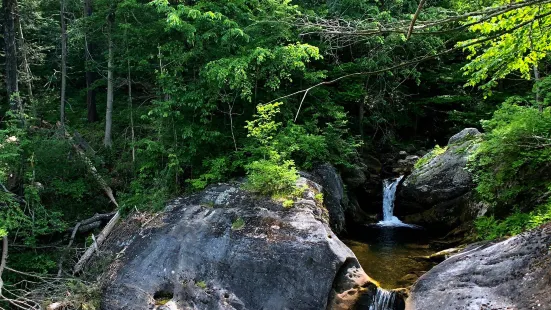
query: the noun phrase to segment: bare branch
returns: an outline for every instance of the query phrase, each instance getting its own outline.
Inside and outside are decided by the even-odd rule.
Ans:
[[[494,33],[495,34],[475,40],[474,40],[462,45],[458,45],[454,47],[435,54],[400,63],[396,65],[378,70],[361,72],[350,73],[329,81],[324,81],[304,89],[275,99],[266,103],[271,103],[300,94],[305,94],[300,104],[299,111],[306,94],[312,89],[320,86],[333,84],[343,79],[358,76],[373,75],[405,67],[436,58],[442,56],[451,52],[461,50],[467,47],[484,43],[490,41],[517,30],[547,16],[551,15],[551,11],[545,14],[537,15],[532,19],[519,24],[514,27]],[[298,118],[298,111],[295,120]]]
[[[406,40],[409,40],[413,31],[414,26],[417,19],[419,15],[426,0],[421,0],[419,3],[417,10],[414,15],[411,22],[406,38]]]

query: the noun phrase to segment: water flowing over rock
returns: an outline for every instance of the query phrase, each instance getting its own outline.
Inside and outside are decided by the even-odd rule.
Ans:
[[[472,199],[472,190],[474,186],[470,172],[466,169],[468,157],[479,145],[478,140],[481,134],[474,128],[467,128],[450,138],[447,147],[439,152],[434,151],[425,155],[417,166],[398,189],[396,204],[396,214],[401,215],[404,222],[416,224],[442,231],[449,231],[467,221],[478,216],[483,206]]]
[[[476,244],[470,246],[460,253],[449,258],[422,276],[412,289],[406,306],[406,310],[444,310],[515,309],[551,309],[551,223],[547,225],[500,242]]]
[[[383,226],[407,226],[409,225],[404,223],[394,215],[394,205],[395,199],[396,189],[403,176],[401,176],[395,179],[388,179],[384,180],[383,185],[383,220],[378,223],[378,225]]]
[[[104,255],[115,258],[105,276],[107,280],[102,299],[102,310],[145,310],[154,308],[156,298],[170,299],[164,308],[176,309],[351,309],[360,296],[374,291],[376,287],[362,269],[352,251],[341,242],[329,227],[329,214],[315,197],[323,189],[319,185],[301,177],[299,185],[306,184],[308,189],[292,208],[286,209],[280,203],[267,198],[257,197],[241,189],[239,184],[219,184],[193,196],[178,199],[170,203],[165,212],[147,220],[135,216],[130,218],[113,232]]]

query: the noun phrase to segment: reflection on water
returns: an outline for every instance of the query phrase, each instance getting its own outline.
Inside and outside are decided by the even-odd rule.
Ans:
[[[409,286],[415,281],[417,277],[431,268],[434,264],[418,257],[431,255],[435,251],[428,248],[428,243],[429,239],[424,230],[404,227],[384,227],[374,225],[370,226],[365,226],[355,230],[351,234],[356,239],[343,241],[350,247],[357,257],[361,265],[368,275],[379,282],[383,288],[388,289]]]

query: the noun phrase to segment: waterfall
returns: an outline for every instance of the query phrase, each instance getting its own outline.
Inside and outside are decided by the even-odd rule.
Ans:
[[[398,303],[396,297],[396,292],[388,291],[377,287],[377,292],[373,298],[372,303],[369,307],[369,310],[394,310],[398,307]]]
[[[400,219],[393,215],[395,197],[396,193],[396,189],[403,176],[401,176],[395,179],[388,179],[384,180],[383,185],[383,220],[378,223],[378,225],[383,226],[414,226],[403,223]]]

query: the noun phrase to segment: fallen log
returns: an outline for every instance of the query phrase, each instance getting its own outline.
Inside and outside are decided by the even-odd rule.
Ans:
[[[98,248],[102,244],[113,229],[120,218],[120,214],[121,213],[117,212],[97,237],[95,243],[87,249],[85,253],[81,257],[77,263],[74,268],[73,273],[74,274],[81,272],[84,266],[92,256],[96,248]]]
[[[119,206],[114,196],[111,188],[107,184],[86,154],[85,150],[83,149],[81,145],[86,145],[81,141],[85,141],[79,136],[80,143],[75,142],[74,138],[67,131],[65,127],[63,127],[58,121],[57,126],[62,130],[65,137],[76,152],[81,158],[94,178],[102,188],[105,193],[112,203],[118,208]],[[99,248],[113,229],[120,218],[120,214],[118,210],[113,216],[105,227],[97,237],[93,245],[89,247],[81,257],[74,267],[73,274],[80,273],[85,265],[92,256],[95,249]]]

